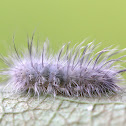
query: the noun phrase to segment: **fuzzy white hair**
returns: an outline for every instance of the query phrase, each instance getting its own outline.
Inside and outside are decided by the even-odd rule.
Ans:
[[[26,92],[30,93],[32,91],[39,96],[41,94],[51,94],[55,95],[59,94],[67,96],[78,96],[76,97],[83,96],[88,97],[107,96],[117,94],[121,89],[117,84],[123,80],[120,73],[125,72],[126,69],[120,69],[120,66],[113,64],[118,61],[119,61],[126,56],[122,56],[116,59],[108,59],[112,56],[126,50],[124,49],[120,51],[115,49],[111,49],[111,47],[105,48],[95,54],[92,54],[97,46],[94,45],[92,42],[83,47],[83,42],[76,46],[76,45],[71,49],[69,49],[69,43],[65,45],[60,49],[59,53],[53,56],[48,52],[48,43],[44,43],[43,48],[39,50],[38,47],[33,47],[33,36],[31,41],[28,41],[28,51],[21,54],[19,54],[14,43],[14,47],[15,51],[14,55],[8,56],[10,57],[5,57],[1,55],[0,58],[9,68],[2,69],[1,72],[2,75],[7,75],[8,79],[7,86],[11,87],[13,93],[17,93],[22,92]]]

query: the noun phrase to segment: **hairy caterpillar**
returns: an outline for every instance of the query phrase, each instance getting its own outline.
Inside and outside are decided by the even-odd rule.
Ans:
[[[48,43],[46,42],[41,49],[33,46],[33,36],[31,40],[32,41],[28,41],[28,50],[25,52],[19,53],[14,42],[14,48],[15,52],[12,56],[5,57],[1,55],[0,58],[8,67],[4,69],[1,69],[1,75],[4,75],[8,77],[7,87],[10,87],[13,93],[18,93],[25,92],[30,93],[32,90],[36,95],[47,94],[52,94],[55,96],[59,94],[66,96],[74,96],[78,97],[81,96],[88,97],[107,96],[116,94],[122,89],[116,84],[122,81],[120,73],[125,72],[126,69],[120,69],[119,65],[114,65],[115,62],[120,61],[125,56],[122,56],[117,59],[108,59],[114,55],[125,50],[125,49],[119,51],[115,49],[111,49],[111,47],[106,48],[94,54],[93,53],[96,47],[92,42],[83,47],[83,42],[76,46],[76,45],[71,49],[69,49],[69,43],[61,48],[58,54],[54,55],[49,54],[48,49]]]

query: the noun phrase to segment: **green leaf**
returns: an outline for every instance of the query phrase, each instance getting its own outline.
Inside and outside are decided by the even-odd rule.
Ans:
[[[109,98],[82,98],[84,97],[78,98],[58,96],[55,97],[47,95],[38,97],[40,98],[33,97],[14,95],[11,96],[9,93],[0,93],[0,126],[65,126],[63,125],[68,126],[68,125],[73,126],[110,126],[108,125],[114,126],[118,126],[125,125],[126,121],[126,105],[125,101],[126,99],[125,94],[111,97]]]

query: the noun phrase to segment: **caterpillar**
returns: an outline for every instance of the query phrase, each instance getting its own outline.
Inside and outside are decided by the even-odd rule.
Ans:
[[[27,42],[28,47],[26,51],[19,53],[15,45],[15,42],[13,42],[15,52],[7,57],[4,57],[1,53],[0,60],[8,67],[1,70],[1,76],[7,76],[7,83],[6,87],[9,87],[11,92],[16,93],[20,93],[25,92],[29,93],[34,92],[34,94],[39,96],[42,94],[51,94],[55,96],[58,95],[68,96],[81,97],[79,96],[88,97],[97,97],[114,95],[119,93],[118,92],[123,89],[119,86],[117,84],[124,81],[121,75],[126,69],[122,69],[118,64],[114,64],[118,61],[124,61],[120,60],[126,55],[120,57],[116,59],[111,59],[111,57],[117,54],[126,50],[126,49],[120,50],[115,49],[111,49],[111,46],[104,49],[95,53],[95,51],[98,45],[94,45],[94,42],[91,42],[84,46],[84,42],[77,45],[70,49],[70,42],[65,45],[59,50],[58,54],[53,55],[49,53],[49,43],[45,42],[39,49],[38,43],[37,46],[33,46],[33,38]]]

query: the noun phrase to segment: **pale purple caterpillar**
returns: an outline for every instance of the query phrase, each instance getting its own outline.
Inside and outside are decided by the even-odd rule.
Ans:
[[[120,73],[125,72],[126,69],[120,69],[120,65],[115,65],[114,63],[121,60],[124,56],[120,57],[117,59],[109,59],[114,55],[125,50],[125,49],[119,51],[115,49],[111,49],[110,47],[104,49],[100,51],[95,54],[93,54],[96,47],[92,42],[83,47],[83,42],[77,46],[76,45],[71,49],[69,49],[69,43],[61,48],[58,54],[54,55],[50,55],[48,48],[48,43],[44,43],[43,47],[38,48],[38,46],[35,48],[33,45],[33,39],[29,42],[28,40],[28,51],[20,53],[16,50],[15,43],[14,44],[15,53],[11,56],[5,57],[1,55],[0,59],[9,67],[1,70],[1,75],[6,75],[8,79],[7,87],[10,87],[11,91],[15,93],[19,93],[24,92],[30,93],[32,90],[36,95],[47,94],[52,94],[55,96],[58,94],[66,96],[75,96],[77,97],[81,96],[88,97],[107,96],[117,94],[121,89],[117,84],[123,80]]]

